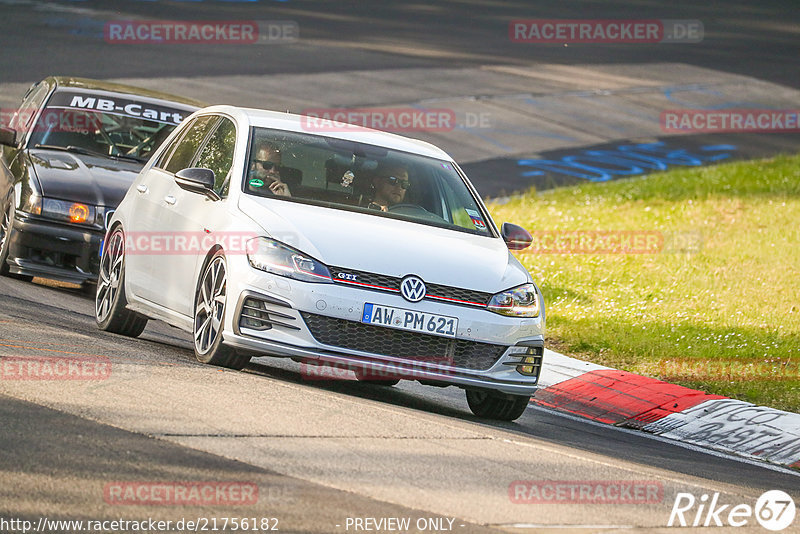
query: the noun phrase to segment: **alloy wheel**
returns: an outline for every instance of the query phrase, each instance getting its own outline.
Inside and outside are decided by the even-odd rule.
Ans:
[[[224,257],[216,256],[205,270],[198,293],[195,306],[194,337],[195,348],[199,354],[205,354],[210,350],[220,333],[225,309],[226,286],[227,276],[226,266]]]
[[[121,230],[116,230],[110,238],[102,257],[100,268],[96,297],[96,316],[99,321],[105,321],[111,311],[117,293],[120,289],[120,284],[124,259],[124,237]]]

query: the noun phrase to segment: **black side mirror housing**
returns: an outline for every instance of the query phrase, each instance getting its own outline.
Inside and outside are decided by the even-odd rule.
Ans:
[[[4,127],[0,127],[0,145],[4,145],[13,147],[17,147],[16,132],[14,129]]]
[[[501,234],[509,249],[512,250],[522,250],[530,246],[533,240],[532,236],[526,229],[514,224],[506,222],[501,226]]]
[[[187,168],[181,170],[176,173],[175,178],[176,183],[183,189],[192,192],[204,194],[215,200],[219,200],[219,196],[213,190],[215,183],[215,174],[212,170],[204,168]]]

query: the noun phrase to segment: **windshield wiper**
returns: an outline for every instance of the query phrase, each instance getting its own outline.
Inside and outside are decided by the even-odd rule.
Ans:
[[[96,151],[86,148],[73,145],[61,146],[42,144],[36,144],[33,148],[38,148],[56,150],[71,152],[86,155],[90,155],[130,160],[135,161],[140,163],[146,161],[145,159],[126,155],[111,155]]]

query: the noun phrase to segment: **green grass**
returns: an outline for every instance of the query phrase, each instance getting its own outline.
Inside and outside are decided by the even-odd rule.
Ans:
[[[517,255],[545,293],[549,347],[591,361],[763,405],[800,413],[800,156],[783,156],[772,159],[670,171],[627,180],[589,184],[539,193],[533,191],[504,203],[488,202],[495,221],[512,221],[532,231],[652,231],[664,236],[664,249],[657,253],[619,253],[580,254],[523,252]]]

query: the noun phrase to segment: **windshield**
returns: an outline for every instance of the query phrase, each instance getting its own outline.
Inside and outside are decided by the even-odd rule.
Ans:
[[[113,93],[98,93],[70,90],[61,90],[54,93],[38,119],[27,147],[45,146],[52,147],[71,148],[81,152],[130,158],[145,161],[185,116],[189,115],[194,109],[187,107],[172,106],[168,103],[139,100],[129,95],[120,95]]]
[[[492,235],[487,223],[487,215],[466,184],[452,162],[422,156],[371,145],[321,136],[261,128],[253,128],[251,149],[243,189],[246,194],[288,199],[385,217],[406,219],[414,222],[488,236]]]

